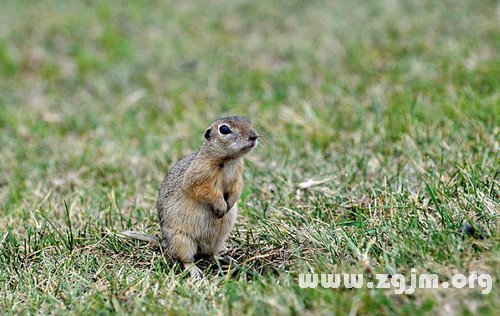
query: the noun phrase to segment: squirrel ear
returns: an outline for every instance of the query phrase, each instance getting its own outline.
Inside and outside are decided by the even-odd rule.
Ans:
[[[208,129],[207,129],[204,135],[204,138],[208,140],[209,138],[210,140],[210,136],[211,130],[210,128]]]

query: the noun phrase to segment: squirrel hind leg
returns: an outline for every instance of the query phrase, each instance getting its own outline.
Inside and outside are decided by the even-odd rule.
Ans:
[[[192,262],[188,262],[190,263],[183,263],[185,269],[188,270],[189,270],[191,279],[195,280],[199,280],[202,276],[202,272],[199,267],[198,267]]]
[[[201,271],[194,263],[194,258],[197,253],[198,245],[193,239],[186,235],[178,233],[174,233],[170,230],[168,240],[165,240],[165,246],[169,248],[167,248],[170,255],[182,262],[184,268],[190,272],[191,278],[196,279],[200,279],[202,274]]]

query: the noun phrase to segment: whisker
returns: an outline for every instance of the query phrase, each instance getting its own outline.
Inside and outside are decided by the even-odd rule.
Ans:
[[[273,144],[273,139],[269,137],[268,137],[265,135],[259,135],[259,142],[260,142],[271,145]]]
[[[267,155],[268,154],[271,155],[272,153],[272,148],[276,148],[270,142],[270,140],[266,138],[262,138],[262,140],[259,135],[259,147],[265,151]]]

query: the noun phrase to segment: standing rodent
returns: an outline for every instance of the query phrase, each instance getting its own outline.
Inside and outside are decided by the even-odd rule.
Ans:
[[[187,156],[175,163],[166,176],[160,189],[157,203],[158,217],[161,230],[161,238],[144,234],[132,232],[124,232],[125,235],[161,245],[172,256],[182,262],[186,269],[190,269],[191,275],[196,276],[200,274],[200,269],[194,265],[194,255],[212,256],[217,254],[224,248],[224,244],[235,222],[237,215],[237,208],[236,203],[242,193],[243,181],[242,177],[243,167],[243,156],[258,144],[258,136],[254,130],[249,119],[241,116],[232,116],[218,119],[207,128],[204,134],[204,141],[198,152]]]

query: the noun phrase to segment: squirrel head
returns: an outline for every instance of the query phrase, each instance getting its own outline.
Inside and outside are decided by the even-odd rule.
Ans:
[[[220,158],[235,158],[240,157],[247,153],[258,144],[258,135],[254,130],[249,119],[242,116],[233,116],[229,117],[224,117],[216,120],[207,128],[204,134],[204,143],[202,149],[208,150],[213,154]]]

